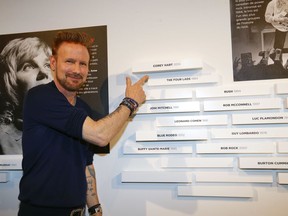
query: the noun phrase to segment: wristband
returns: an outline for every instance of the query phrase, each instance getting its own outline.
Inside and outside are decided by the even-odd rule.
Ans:
[[[130,103],[136,108],[134,109],[137,109],[139,105],[138,102],[131,98],[127,97],[125,97],[124,100],[126,100]]]
[[[125,97],[121,103],[119,104],[122,105],[123,105],[127,107],[128,109],[129,107],[130,113],[129,117],[130,116],[135,112],[139,105],[135,100],[131,98]]]
[[[98,204],[97,204],[89,208],[88,209],[89,214],[92,215],[99,212],[102,213],[102,208],[100,203]]]

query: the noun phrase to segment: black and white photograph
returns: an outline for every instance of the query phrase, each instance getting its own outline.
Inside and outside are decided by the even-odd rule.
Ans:
[[[54,36],[59,30],[54,30],[50,31],[32,32],[4,35],[0,35],[0,155],[22,155],[22,109],[25,96],[28,90],[35,86],[53,81],[53,75],[51,72],[49,59],[51,55],[51,44]],[[90,68],[89,75],[85,84],[77,94],[93,108],[93,114],[95,119],[99,118],[108,114],[108,79],[107,56],[107,31],[106,26],[97,26],[95,27],[89,27],[73,29],[64,29],[67,30],[75,30],[84,32],[92,36],[94,40],[91,51]],[[109,146],[103,148],[95,147],[95,153],[109,153]]]
[[[264,0],[260,1],[248,0],[230,0],[231,27],[232,47],[233,75],[234,81],[262,80],[273,79],[281,79],[288,78],[288,41],[287,37],[288,25],[288,0]]]

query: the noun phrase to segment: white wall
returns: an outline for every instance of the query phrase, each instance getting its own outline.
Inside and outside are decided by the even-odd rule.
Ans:
[[[223,83],[232,83],[232,61],[231,53],[229,0],[179,0],[175,1],[159,0],[107,0],[103,1],[95,0],[61,0],[40,1],[26,0],[0,0],[0,34],[5,34],[90,26],[107,25],[108,29],[109,91],[110,107],[111,111],[118,105],[123,95],[125,84],[124,74],[131,74],[131,66],[137,62],[200,57],[221,75]],[[273,215],[286,216],[288,211],[287,200],[287,190],[273,185],[255,187],[258,193],[253,199],[195,198],[177,198],[176,186],[172,184],[122,184],[120,178],[121,172],[125,170],[149,169],[158,158],[157,156],[143,157],[123,156],[122,147],[126,140],[131,138],[135,132],[135,128],[142,124],[143,119],[135,117],[133,128],[129,122],[125,130],[111,143],[111,154],[95,156],[99,195],[104,208],[105,216],[125,215],[148,216],[172,215],[183,216],[193,215],[198,216],[216,215],[227,216],[254,215],[269,216]],[[18,183],[22,172],[10,172],[10,182],[0,184],[0,215],[11,216],[16,214],[17,210]]]

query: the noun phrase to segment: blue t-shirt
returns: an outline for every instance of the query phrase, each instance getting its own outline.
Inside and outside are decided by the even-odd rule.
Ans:
[[[20,189],[19,200],[35,205],[51,207],[69,207],[84,206],[86,202],[86,191],[87,187],[85,171],[86,166],[93,164],[93,153],[89,149],[89,145],[82,138],[82,128],[85,118],[92,113],[87,104],[78,97],[75,106],[71,105],[63,94],[59,92],[54,83],[54,81],[45,85],[41,85],[30,89],[26,97],[23,112],[23,135],[22,139],[23,151],[23,159],[22,164],[23,172],[23,176],[20,182]]]

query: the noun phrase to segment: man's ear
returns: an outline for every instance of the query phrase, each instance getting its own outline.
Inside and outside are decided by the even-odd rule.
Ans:
[[[53,56],[50,56],[50,67],[52,71],[55,71],[56,69],[56,61],[55,56],[51,55]]]

